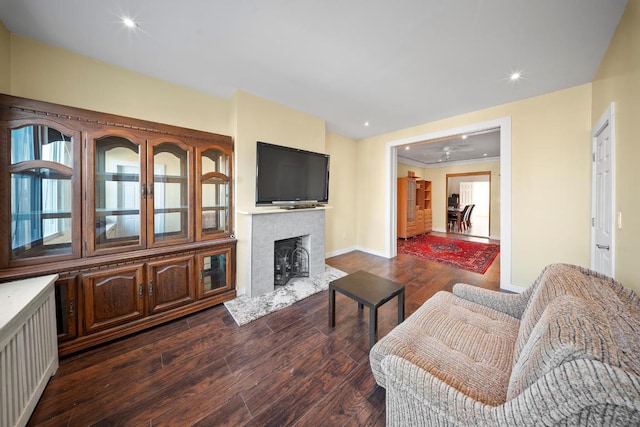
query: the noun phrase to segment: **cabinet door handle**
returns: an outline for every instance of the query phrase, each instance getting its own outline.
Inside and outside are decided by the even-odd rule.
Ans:
[[[141,195],[143,199],[146,198],[146,187],[143,183],[141,186]]]
[[[148,185],[148,191],[147,189],[148,196],[149,198],[153,198],[153,184],[151,183],[149,184]]]
[[[204,278],[204,275],[203,270],[200,270],[200,282],[203,282]]]
[[[153,281],[150,281],[149,284],[149,295],[153,295]]]
[[[597,248],[600,249],[608,250],[610,249],[609,245],[604,245],[596,244]]]
[[[75,313],[74,306],[74,299],[70,299],[69,304],[69,314],[70,316],[74,316],[74,311]]]
[[[143,295],[143,288],[142,284],[139,284],[139,296],[142,297]]]

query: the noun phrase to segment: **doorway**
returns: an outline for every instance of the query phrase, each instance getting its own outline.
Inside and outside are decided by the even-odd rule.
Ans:
[[[501,250],[500,261],[500,285],[501,289],[521,292],[520,288],[512,284],[512,265],[511,198],[511,117],[505,117],[497,119],[466,125],[456,128],[444,130],[388,142],[385,147],[385,195],[385,256],[391,258],[397,255],[396,241],[397,237],[397,217],[396,213],[397,197],[397,147],[408,144],[448,137],[490,129],[499,129],[500,135],[500,219]]]
[[[458,233],[476,237],[490,237],[491,187],[491,171],[479,171],[477,172],[459,173],[446,175],[446,190],[447,198],[450,202],[447,207],[447,215],[450,208],[461,209],[468,205],[472,205],[469,218],[468,226],[462,228],[459,224],[448,229],[448,232]]]

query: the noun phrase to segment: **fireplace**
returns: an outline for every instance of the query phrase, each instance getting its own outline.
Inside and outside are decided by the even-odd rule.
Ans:
[[[309,240],[307,235],[298,237],[280,240],[274,242],[274,285],[279,286],[283,286],[291,279],[297,277],[309,277],[309,254],[307,250],[304,246],[304,239]]]
[[[325,211],[322,207],[313,209],[288,210],[274,209],[257,209],[253,211],[239,211],[247,220],[245,224],[247,239],[242,243],[246,244],[247,261],[241,274],[245,287],[245,293],[251,298],[273,291],[276,284],[275,275],[276,267],[275,242],[290,239],[301,239],[298,246],[304,248],[308,265],[306,276],[311,277],[324,273],[325,267]],[[297,275],[295,264],[296,260],[289,261]],[[298,262],[305,258],[298,255]],[[240,259],[238,267],[243,268]]]

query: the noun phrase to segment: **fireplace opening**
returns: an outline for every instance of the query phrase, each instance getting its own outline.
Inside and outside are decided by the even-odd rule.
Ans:
[[[274,284],[277,286],[283,286],[291,279],[297,277],[309,277],[309,252],[304,246],[304,241],[303,236],[280,240],[274,242]]]

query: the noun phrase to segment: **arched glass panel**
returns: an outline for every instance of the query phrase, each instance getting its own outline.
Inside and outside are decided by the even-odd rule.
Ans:
[[[140,147],[127,139],[119,136],[109,136],[96,141],[95,168],[95,240],[96,248],[102,248],[116,245],[139,244],[140,240],[141,219],[140,211],[141,195],[140,156]]]
[[[188,206],[189,202],[188,181],[188,153],[177,145],[170,143],[163,143],[154,147],[154,181],[147,196],[153,198],[154,214],[154,241],[162,241],[188,237],[188,225],[189,215]]]
[[[54,254],[66,254],[72,252],[72,216],[73,138],[51,127],[40,125],[30,125],[11,130],[11,167],[11,260]]]
[[[201,157],[201,201],[202,231],[203,235],[208,235],[229,232],[229,179],[228,175],[229,171],[229,156],[220,150],[215,149],[205,151]]]

